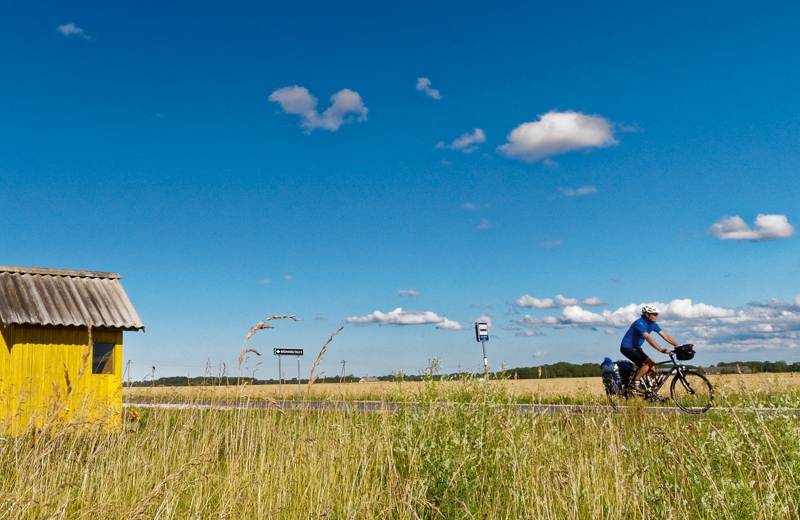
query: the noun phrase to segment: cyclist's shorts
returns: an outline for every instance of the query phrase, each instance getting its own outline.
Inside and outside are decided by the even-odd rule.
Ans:
[[[641,348],[624,348],[620,347],[620,352],[625,356],[632,361],[638,366],[644,365],[648,357]]]

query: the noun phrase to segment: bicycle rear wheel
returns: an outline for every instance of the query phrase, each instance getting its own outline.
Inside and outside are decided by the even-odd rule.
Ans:
[[[692,371],[686,371],[675,375],[671,383],[670,392],[672,398],[678,407],[685,412],[693,414],[698,414],[706,412],[713,405],[713,388],[710,382],[702,374]]]
[[[609,405],[614,411],[618,411],[618,407],[620,406],[621,402],[625,400],[623,393],[623,389],[615,382],[610,382],[605,385],[606,393]]]

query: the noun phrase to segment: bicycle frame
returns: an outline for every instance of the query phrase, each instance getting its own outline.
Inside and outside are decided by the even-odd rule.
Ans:
[[[670,352],[670,360],[661,362],[655,364],[655,367],[670,365],[672,367],[668,370],[660,370],[656,369],[657,373],[655,381],[652,381],[652,385],[650,391],[657,394],[671,376],[678,376],[682,377],[687,368],[683,364],[679,364],[675,359],[674,354]],[[648,373],[644,376],[651,378],[650,374]]]

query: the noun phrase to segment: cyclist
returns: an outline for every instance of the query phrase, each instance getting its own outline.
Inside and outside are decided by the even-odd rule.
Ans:
[[[641,311],[641,317],[634,322],[629,328],[622,340],[620,350],[622,354],[639,366],[639,371],[634,375],[633,389],[643,391],[644,389],[640,379],[649,371],[652,377],[656,377],[655,361],[644,353],[642,346],[645,341],[661,353],[670,354],[670,350],[661,348],[651,336],[651,332],[656,332],[667,342],[676,348],[678,344],[674,339],[664,332],[656,322],[659,312],[655,306],[649,305],[644,305]]]

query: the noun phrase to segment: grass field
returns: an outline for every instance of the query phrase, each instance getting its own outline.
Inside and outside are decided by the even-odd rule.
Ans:
[[[534,380],[507,380],[502,382],[518,402],[544,402],[595,403],[604,401],[604,388],[599,377],[586,378],[561,378]],[[800,391],[800,374],[778,374],[714,375],[707,376],[719,394],[732,396],[745,395],[764,406],[795,406],[800,408],[800,403],[787,402],[786,396]],[[406,382],[401,383],[389,382],[363,383],[315,383],[309,391],[308,385],[301,385],[299,391],[303,398],[320,399],[371,400],[391,400],[398,394],[414,393],[425,387],[425,382]],[[132,387],[123,389],[123,397],[199,398],[268,398],[277,399],[279,395],[279,385],[233,386],[153,387]],[[282,393],[284,398],[292,399],[298,397],[298,384],[283,385]],[[444,381],[441,386],[459,386],[459,381]],[[668,389],[663,389],[663,393],[668,394]]]
[[[318,412],[303,410],[142,409],[140,420],[127,422],[126,433],[107,435],[83,431],[80,424],[0,440],[0,518],[27,519],[72,518],[357,519],[586,519],[800,518],[800,426],[793,410],[753,413],[751,405],[779,406],[800,401],[800,389],[792,376],[718,377],[720,408],[702,416],[649,414],[640,406],[630,406],[624,414],[600,410],[575,414],[520,414],[507,405],[537,395],[564,398],[561,393],[580,389],[571,399],[595,395],[599,380],[493,381],[488,384],[476,380],[391,384],[314,385],[310,392],[320,398],[372,398],[379,395],[408,404],[396,412]],[[135,389],[125,393],[198,397],[275,397],[270,387],[195,388]]]

